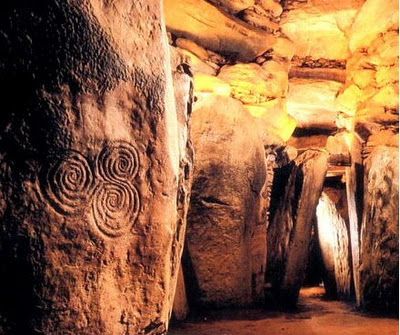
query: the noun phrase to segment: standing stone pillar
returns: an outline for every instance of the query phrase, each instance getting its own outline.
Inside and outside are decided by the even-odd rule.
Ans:
[[[4,88],[0,93],[2,104],[0,121],[0,334],[53,334],[108,335],[165,334],[171,309],[182,244],[181,233],[177,233],[178,207],[182,207],[183,199],[178,197],[179,165],[178,131],[166,34],[162,20],[161,1],[44,0],[40,1],[5,0],[0,3],[0,77]]]
[[[399,181],[398,168],[399,156],[397,147],[377,146],[365,162],[365,177],[364,208],[361,231],[360,273],[360,290],[359,294],[361,307],[373,311],[398,313],[398,307],[399,281],[398,277],[399,259],[399,212],[398,208],[399,198]]]
[[[351,146],[351,166],[345,168],[346,184],[346,190],[348,209],[349,222],[350,242],[351,250],[352,268],[354,289],[357,305],[360,304],[360,287],[359,280],[360,252],[360,234],[361,220],[363,208],[362,197],[363,199],[363,174],[364,174],[362,162],[361,149],[361,145],[357,140],[353,140]]]
[[[327,187],[324,190],[319,201],[316,212],[317,216],[317,228],[319,245],[321,252],[324,285],[327,296],[333,298],[341,298],[346,299],[350,298],[351,290],[351,268],[350,241],[348,229],[345,218],[342,215],[344,211],[340,211],[340,205],[341,190]]]
[[[197,100],[193,114],[193,140],[195,152],[195,162],[191,203],[188,215],[187,242],[187,250],[193,269],[194,284],[198,289],[190,292],[201,305],[218,307],[251,305],[263,300],[266,254],[266,235],[268,195],[266,190],[267,182],[267,171],[265,153],[261,136],[257,130],[255,121],[243,108],[240,102],[229,97],[215,96],[208,95]]]
[[[281,175],[282,180],[277,180],[271,196],[274,200],[275,191],[279,193],[278,199],[279,203],[275,204],[276,210],[268,229],[268,247],[267,280],[272,286],[272,292],[281,304],[285,307],[291,307],[296,304],[301,286],[303,282],[307,265],[313,220],[318,202],[321,194],[327,169],[328,153],[310,150],[299,155],[290,165],[284,167],[285,171]],[[286,185],[283,193],[281,187],[282,182]]]
[[[173,243],[180,251],[182,241],[184,240],[186,229],[186,218],[189,206],[193,167],[193,149],[190,137],[190,117],[192,112],[193,92],[193,85],[191,75],[187,68],[174,53],[171,53],[171,59],[173,74],[173,81],[179,130],[178,133],[180,153],[180,172],[179,179],[178,202],[177,238]],[[186,318],[189,312],[189,307],[186,294],[186,289],[182,265],[181,263],[178,271],[177,283],[174,294],[173,315],[177,320],[182,320]],[[174,272],[178,270],[174,267],[180,264],[179,260],[173,260]],[[181,252],[173,254],[181,258]]]

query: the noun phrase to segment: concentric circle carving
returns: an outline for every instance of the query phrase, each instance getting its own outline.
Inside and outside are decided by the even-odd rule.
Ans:
[[[45,180],[45,193],[47,196],[49,201],[57,211],[66,214],[72,214],[81,211],[87,204],[93,188],[93,183],[94,177],[87,159],[81,154],[75,151],[68,151],[65,155],[57,160],[57,162],[48,169]]]
[[[139,166],[139,157],[136,148],[129,143],[120,141],[121,142],[115,142],[106,146],[100,153],[98,157],[97,164],[99,174],[106,180],[113,181],[131,181],[137,174]]]
[[[131,229],[138,214],[139,208],[139,195],[135,187],[128,183],[102,182],[95,190],[92,201],[92,212],[94,221],[101,232],[110,237],[117,237],[122,235]]]

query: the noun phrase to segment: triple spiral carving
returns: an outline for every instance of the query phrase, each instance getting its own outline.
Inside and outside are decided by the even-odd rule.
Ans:
[[[45,178],[43,183],[44,193],[55,210],[64,215],[88,214],[100,231],[110,237],[118,237],[129,231],[132,227],[137,217],[140,207],[140,196],[134,185],[134,181],[139,169],[139,156],[136,148],[127,142],[120,141],[106,145],[98,155],[93,168],[88,159],[78,152],[74,151],[69,151],[57,159],[55,164],[45,170]]]

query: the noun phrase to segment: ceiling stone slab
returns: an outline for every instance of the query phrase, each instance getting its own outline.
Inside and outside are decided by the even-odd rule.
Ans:
[[[291,66],[289,73],[289,78],[319,79],[335,81],[345,83],[346,77],[346,72],[344,69],[328,68],[313,68],[295,67]]]
[[[242,21],[223,12],[211,4],[203,0],[165,0],[164,5],[167,27],[172,33],[179,37],[184,37],[193,41],[206,48],[225,55],[229,55],[234,57],[241,61],[251,61],[268,50],[273,48],[276,38],[265,31],[256,28]]]
[[[299,128],[324,128],[331,129],[336,127],[335,122],[338,110],[337,109],[335,99],[337,93],[342,86],[342,84],[336,81],[299,79],[294,78],[289,81],[289,91],[287,97],[287,105],[288,113],[297,120]]]
[[[301,57],[312,56],[313,58],[344,59],[348,58],[348,43],[344,32],[339,29],[336,20],[335,13],[326,13],[315,11],[315,9],[308,8],[290,11],[285,18],[281,21],[282,32],[290,38],[294,42],[295,50],[295,54]],[[353,15],[356,13],[353,10]],[[346,14],[351,16],[351,13]]]
[[[346,59],[349,55],[346,33],[350,28],[359,7],[363,4],[364,0],[335,1],[329,0],[312,0],[308,1],[289,5],[290,10],[285,13],[281,21],[282,32],[295,43],[295,55],[302,57],[311,56],[315,59],[321,58],[334,59]]]

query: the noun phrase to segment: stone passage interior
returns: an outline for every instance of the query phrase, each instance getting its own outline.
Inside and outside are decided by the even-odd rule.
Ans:
[[[399,204],[398,190],[399,102],[399,43],[398,1],[392,0],[40,0],[2,0],[0,4],[0,70],[2,110],[0,114],[0,335],[163,335],[198,335],[397,334],[399,295]]]

